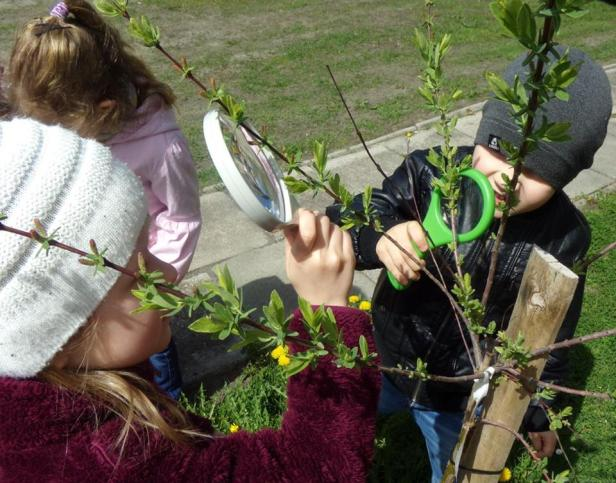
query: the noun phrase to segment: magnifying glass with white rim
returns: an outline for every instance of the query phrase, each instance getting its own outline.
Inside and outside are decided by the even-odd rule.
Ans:
[[[212,109],[204,116],[203,129],[206,145],[213,163],[232,198],[251,220],[264,229],[271,232],[289,226],[295,225],[292,220],[298,203],[288,190],[283,179],[284,175],[277,163],[274,153],[222,110]],[[257,132],[249,125],[251,132]]]

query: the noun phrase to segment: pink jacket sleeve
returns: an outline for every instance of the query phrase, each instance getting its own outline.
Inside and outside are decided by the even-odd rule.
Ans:
[[[152,176],[151,189],[152,195],[157,198],[166,209],[154,214],[150,222],[150,235],[149,248],[152,254],[173,265],[178,274],[178,282],[186,274],[196,248],[201,228],[201,219],[199,189],[197,175],[187,143],[183,136],[176,134],[171,134],[172,138],[162,158],[156,175]]]

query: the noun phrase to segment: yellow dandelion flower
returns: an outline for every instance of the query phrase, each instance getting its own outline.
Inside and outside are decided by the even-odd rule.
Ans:
[[[361,299],[360,299],[359,295],[352,295],[348,297],[348,301],[350,304],[354,304],[359,303]]]
[[[364,301],[361,301],[358,308],[361,310],[366,311],[370,311],[371,309],[371,302],[367,300],[362,300]]]
[[[501,482],[506,482],[510,481],[512,477],[512,473],[510,469],[507,467],[505,467],[502,471],[498,481]]]
[[[229,428],[229,432],[231,433],[235,433],[239,431],[240,428],[239,427],[237,424],[231,424]]]
[[[291,360],[286,354],[282,354],[278,359],[278,364],[281,366],[286,366],[290,364]]]
[[[271,351],[271,355],[274,359],[278,359],[282,356],[287,354],[288,350],[287,346],[280,345],[275,348],[275,349]]]

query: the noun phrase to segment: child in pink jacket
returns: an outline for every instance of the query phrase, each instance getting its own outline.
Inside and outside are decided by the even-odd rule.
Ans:
[[[148,248],[151,253],[175,269],[170,281],[177,282],[186,274],[196,247],[201,227],[200,201],[197,177],[188,145],[177,124],[172,108],[175,98],[169,86],[157,80],[143,62],[131,53],[118,32],[107,24],[91,5],[83,0],[67,0],[56,5],[47,17],[35,19],[25,25],[17,37],[10,60],[9,73],[10,86],[9,101],[17,114],[37,119],[47,124],[59,124],[74,130],[82,136],[93,138],[109,146],[116,158],[126,163],[139,177],[146,192],[150,219]],[[162,389],[177,399],[181,391],[181,378],[175,345],[172,339],[168,348],[152,357],[151,361],[158,373],[155,379]]]
[[[178,126],[173,112],[160,95],[151,95],[137,110],[134,122],[105,143],[111,150],[115,158],[125,162],[129,167],[142,181],[146,194],[150,220],[148,248],[151,253],[174,267],[177,273],[176,281],[181,280],[187,272],[198,241],[201,225],[201,218],[197,177],[188,145]]]

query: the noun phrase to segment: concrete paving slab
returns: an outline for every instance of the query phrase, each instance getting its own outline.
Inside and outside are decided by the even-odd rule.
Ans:
[[[417,130],[410,139],[411,150],[421,149],[425,149],[442,144],[442,137],[436,133],[433,129]],[[473,145],[474,138],[460,131],[455,131],[452,136],[452,145]]]
[[[614,179],[602,173],[598,173],[592,169],[581,171],[575,179],[566,186],[564,190],[568,195],[572,199],[585,195],[593,193],[613,183]]]
[[[481,111],[480,111],[471,115],[460,118],[456,126],[456,130],[461,132],[467,136],[471,137],[474,140],[477,129],[482,115]]]
[[[253,224],[250,220],[239,208],[225,190],[208,194],[201,197],[201,208],[204,219],[201,235],[191,266],[191,271],[196,271],[211,264],[271,243],[272,239],[268,234]]]
[[[609,131],[615,134],[608,134],[602,147],[597,152],[595,155],[594,162],[592,168],[596,172],[604,174],[612,178],[616,178],[616,119],[610,123],[611,125]]]

